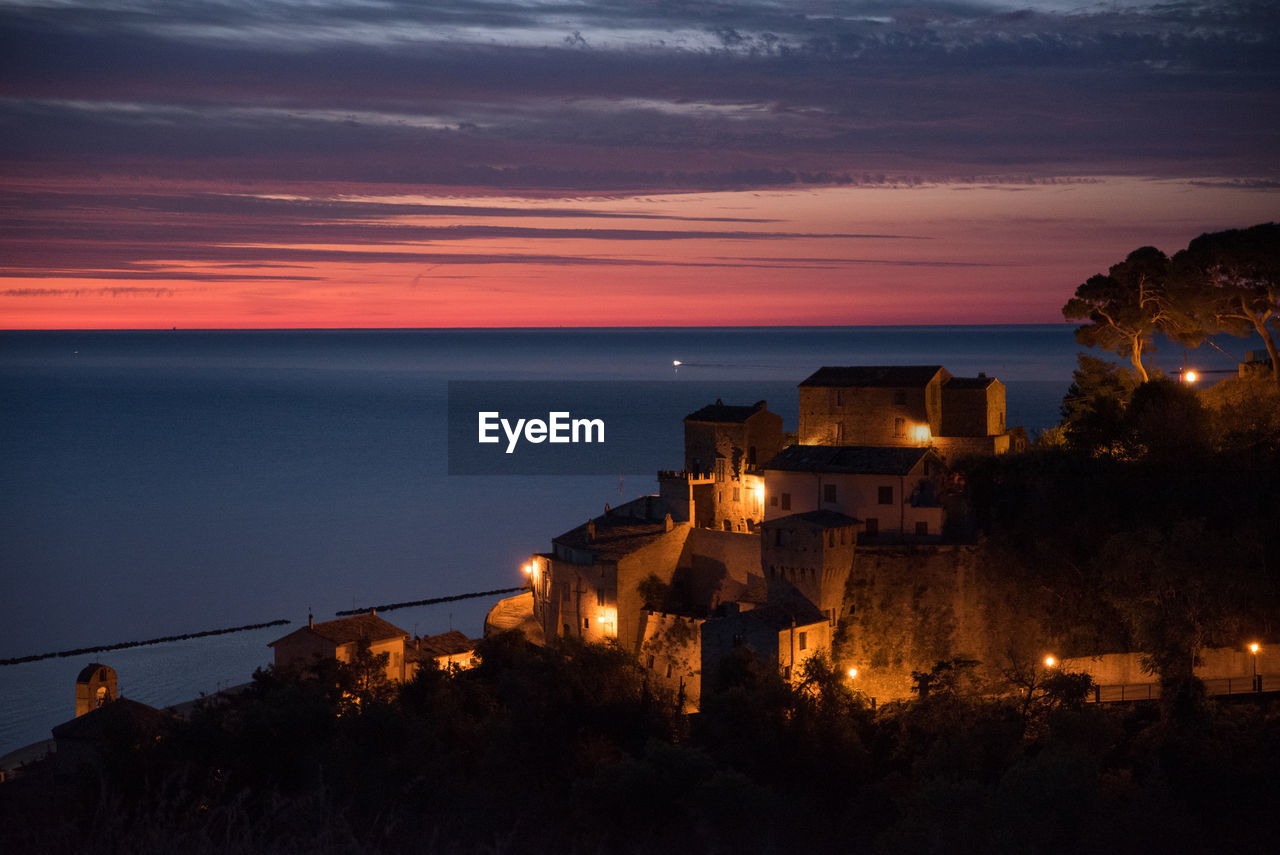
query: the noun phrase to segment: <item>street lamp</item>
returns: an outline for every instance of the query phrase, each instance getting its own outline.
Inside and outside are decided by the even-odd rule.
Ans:
[[[1253,688],[1255,692],[1260,691],[1260,686],[1257,673],[1257,657],[1260,650],[1260,645],[1256,642],[1249,644],[1249,650],[1253,655],[1252,661],[1253,675]]]
[[[856,678],[858,672],[856,668],[850,668],[848,671],[848,675],[851,680]]]

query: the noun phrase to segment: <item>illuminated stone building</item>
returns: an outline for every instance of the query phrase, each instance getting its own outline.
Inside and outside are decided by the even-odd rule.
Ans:
[[[805,445],[860,446],[932,446],[945,458],[958,453],[997,454],[1010,450],[1011,434],[1005,424],[1005,388],[1002,382],[981,373],[975,378],[953,377],[944,367],[935,366],[877,366],[823,367],[799,384],[799,443]]]
[[[317,659],[334,658],[341,662],[352,662],[361,645],[367,643],[372,654],[389,653],[386,675],[392,682],[403,682],[412,676],[412,665],[406,666],[406,641],[411,634],[377,616],[375,611],[319,623],[310,618],[307,625],[269,644],[274,651],[275,667],[310,664]]]
[[[783,418],[769,411],[764,400],[748,406],[728,405],[719,400],[684,417],[684,470],[659,472],[661,493],[675,508],[673,515],[681,521],[692,521],[696,527],[739,532],[751,531],[763,519],[762,494],[763,483],[757,469],[758,463],[775,455],[784,447]]]
[[[851,446],[827,446],[793,445],[762,465],[766,488],[765,520],[816,511],[837,512],[860,521],[864,539],[928,541],[939,538],[945,518],[940,496],[945,467],[939,455],[929,447]]]

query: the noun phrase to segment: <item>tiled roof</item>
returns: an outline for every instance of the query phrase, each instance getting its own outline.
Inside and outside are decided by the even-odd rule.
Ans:
[[[476,642],[469,638],[463,633],[457,630],[451,630],[446,633],[420,638],[415,646],[423,654],[434,657],[456,655],[474,650]]]
[[[930,451],[927,447],[792,445],[761,466],[763,470],[886,475],[907,475]]]
[[[91,711],[52,728],[53,737],[60,739],[99,739],[108,733],[129,732],[151,732],[159,730],[163,723],[170,718],[169,714],[148,705],[126,698],[119,698]]]
[[[799,387],[924,387],[943,369],[942,365],[926,366],[874,366],[822,367],[800,383]]]
[[[338,644],[343,644],[364,640],[371,643],[409,636],[408,632],[401,629],[372,613],[364,613],[352,616],[315,624],[309,627],[310,631],[328,641]]]
[[[766,409],[766,402],[762,400],[750,406],[727,405],[718,399],[715,403],[704,407],[686,416],[683,421],[691,421],[721,423],[742,423],[757,412]]]
[[[797,627],[826,622],[827,618],[816,606],[804,599],[798,597],[786,602],[772,603],[742,611],[732,619],[748,619],[759,623],[778,631],[789,628],[794,623]]]
[[[848,527],[859,524],[860,520],[839,512],[827,509],[819,509],[776,518],[762,523],[767,527],[779,523],[797,519],[811,524],[823,529]]]
[[[628,517],[611,517],[607,514],[595,519],[595,539],[590,539],[587,524],[579,526],[557,537],[552,541],[572,548],[593,551],[597,559],[608,560],[620,559],[653,542],[666,533],[665,522],[651,522]]]
[[[946,381],[945,387],[949,388],[964,389],[984,389],[996,382],[996,378],[981,376],[972,378],[960,377],[953,377]]]

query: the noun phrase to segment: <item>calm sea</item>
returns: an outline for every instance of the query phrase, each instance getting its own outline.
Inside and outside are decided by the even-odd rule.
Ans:
[[[956,375],[993,374],[1008,384],[1008,421],[1036,431],[1053,423],[1078,352],[1069,325],[1037,326],[693,329],[227,332],[0,332],[0,659],[284,619],[331,618],[335,610],[520,585],[521,560],[611,503],[656,490],[655,470],[681,466],[681,423],[689,401],[747,403],[763,397],[796,428],[796,384],[820,365],[941,363]],[[632,472],[590,477],[466,477],[446,475],[445,388],[449,380],[643,380],[650,399],[635,402],[652,424],[655,448],[637,454]],[[248,680],[254,668],[270,661],[267,644],[291,628],[276,628],[103,654],[0,667],[0,754],[42,738],[74,712],[74,677],[96,658],[117,669],[122,694],[161,707]],[[488,600],[387,612],[389,620],[420,635],[455,628],[479,636]],[[1181,350],[1164,354],[1171,367],[1181,363]]]

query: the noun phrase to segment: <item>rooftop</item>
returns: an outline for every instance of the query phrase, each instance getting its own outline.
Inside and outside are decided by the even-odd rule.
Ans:
[[[339,645],[364,640],[371,643],[408,636],[411,634],[370,612],[318,623],[302,628],[298,631],[306,630],[326,640]],[[272,642],[270,646],[278,642]]]
[[[607,513],[594,519],[595,537],[590,537],[589,523],[581,525],[553,539],[553,542],[575,549],[588,550],[594,553],[597,559],[608,560],[620,559],[653,542],[667,532],[665,521],[649,521],[623,516],[612,516]]]
[[[776,518],[762,523],[767,527],[775,524],[792,520],[800,520],[822,529],[839,528],[857,525],[862,521],[842,513],[827,509],[819,509]]]
[[[886,475],[907,475],[931,451],[926,447],[793,445],[786,448],[773,458],[762,465],[764,470]]]
[[[952,377],[946,381],[945,386],[948,388],[961,389],[985,389],[995,382],[997,378],[982,375],[973,378],[961,377]]]
[[[827,617],[816,606],[802,598],[797,597],[784,602],[770,603],[747,610],[740,611],[737,615],[730,616],[726,619],[749,620],[757,622],[771,629],[781,631],[790,628],[793,624],[798,627],[827,622]]]
[[[686,416],[683,421],[692,421],[722,423],[740,423],[744,422],[755,413],[766,409],[766,401],[762,400],[750,406],[727,405],[718,398],[715,403],[704,407]]]
[[[171,716],[167,713],[145,704],[126,698],[119,698],[52,728],[52,735],[58,739],[100,739],[109,733],[157,731]]]
[[[418,640],[416,647],[421,653],[435,657],[454,655],[474,650],[477,643],[458,630],[451,630],[446,633],[424,637]]]
[[[822,367],[800,383],[799,387],[925,387],[944,369],[939,365],[926,366],[880,366]]]

